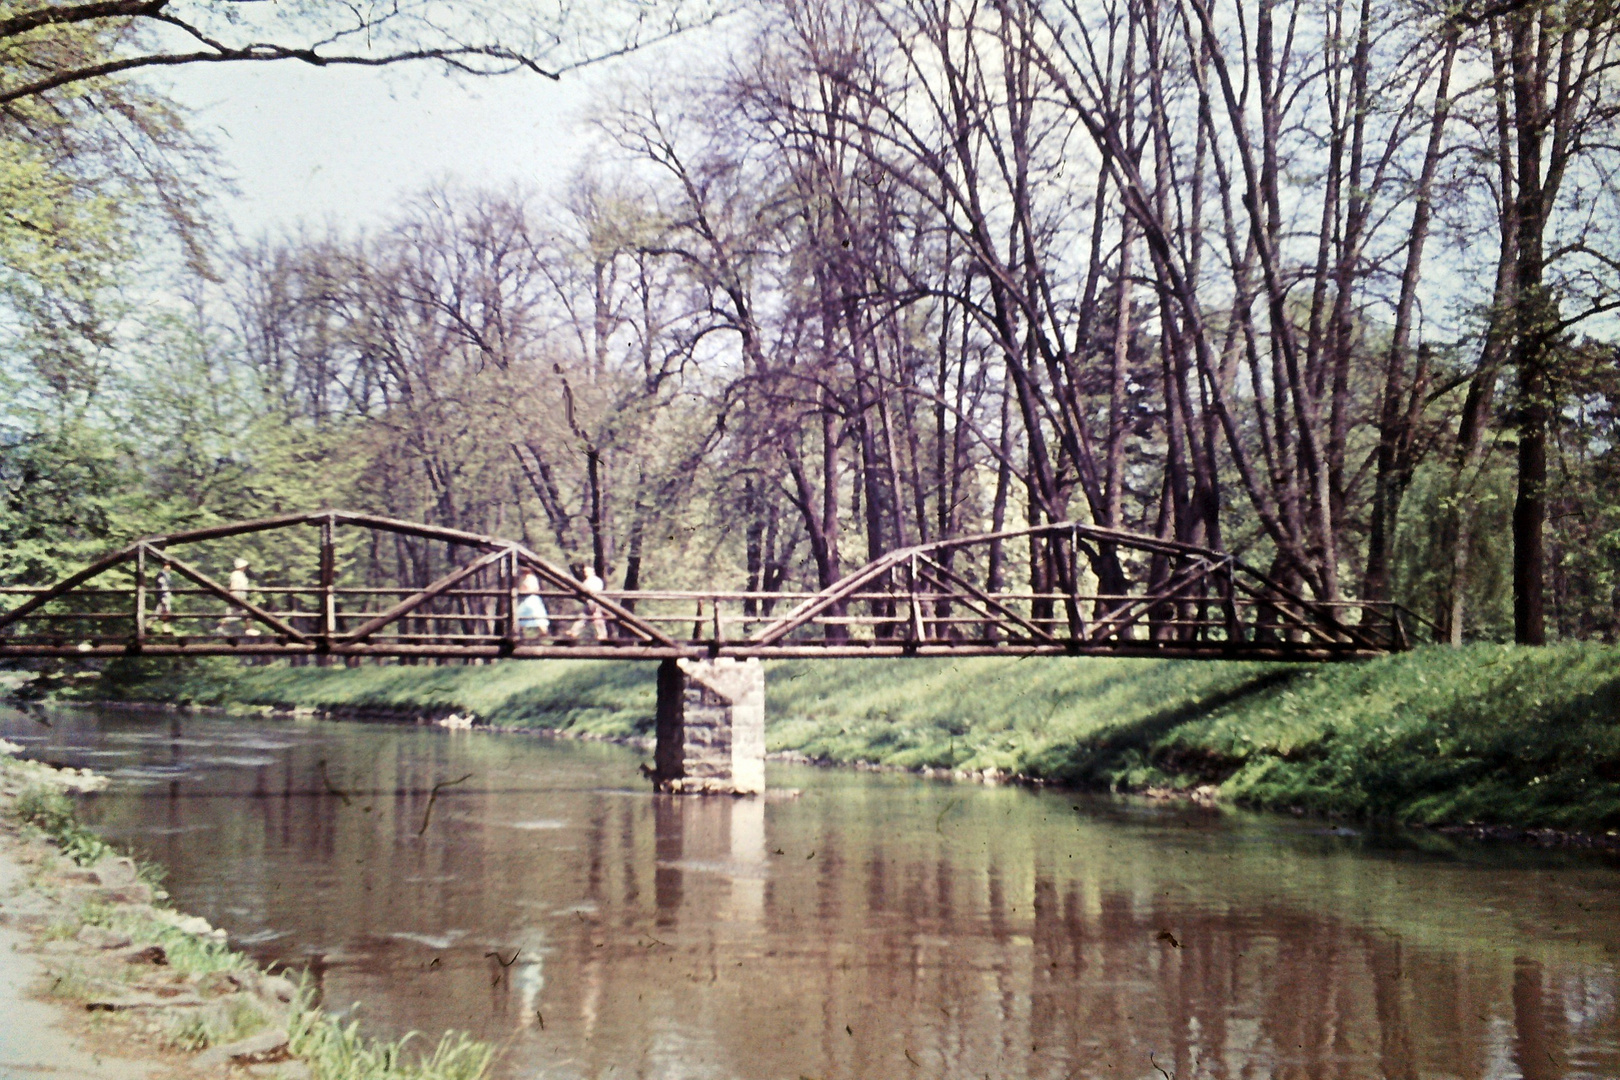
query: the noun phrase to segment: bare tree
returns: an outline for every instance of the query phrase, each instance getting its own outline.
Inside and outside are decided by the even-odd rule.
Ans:
[[[562,6],[525,0],[448,4],[416,0],[380,5],[333,4],[314,0],[273,5],[247,0],[89,0],[89,2],[15,4],[0,21],[0,49],[12,55],[0,80],[0,105],[44,94],[59,88],[137,70],[194,64],[291,61],[316,66],[384,66],[413,61],[432,61],[460,74],[487,75],[524,70],[555,79],[568,71],[631,51],[715,19],[726,10],[719,5],[681,0],[610,0],[595,5],[585,18]]]

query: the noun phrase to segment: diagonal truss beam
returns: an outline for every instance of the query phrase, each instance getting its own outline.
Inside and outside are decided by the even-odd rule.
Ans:
[[[435,598],[469,577],[507,557],[512,549],[502,548],[488,553],[440,578],[422,590],[408,597],[391,608],[354,629],[333,637],[334,642],[348,644],[357,642],[407,615],[423,604]]]
[[[931,568],[930,578],[936,573],[944,578],[952,585],[965,590],[990,610],[981,612],[990,617],[992,612],[1012,622],[1028,633],[1033,639],[1055,644],[1057,640],[1054,636],[1025,619],[962,576],[949,569],[937,561],[926,556],[919,556],[919,561]],[[949,587],[945,581],[940,581],[940,585],[945,588]],[[969,603],[963,598],[957,597],[962,603]]]
[[[1259,581],[1267,589],[1296,604],[1326,625],[1329,631],[1340,636],[1337,640],[1341,643],[1346,640],[1372,648],[1379,647],[1373,639],[1357,628],[1343,623],[1332,609],[1317,604],[1296,592],[1282,585],[1237,559],[1232,559],[1233,566]],[[1257,598],[1268,599],[1254,589],[1235,579],[1237,587]]]
[[[1308,599],[1232,556],[1179,542],[1069,521],[916,545],[886,553],[771,620],[746,639],[724,643],[723,651],[766,656],[796,651],[829,656],[843,649],[866,655],[886,646],[816,637],[795,643],[786,639],[807,625],[825,629],[847,620],[827,618],[828,613],[869,589],[910,605],[910,648],[990,648],[985,642],[922,643],[923,605],[942,602],[959,603],[1013,638],[1004,644],[1013,651],[1090,653],[1133,646],[1117,636],[1149,616],[1157,605],[1184,601],[1199,581],[1211,581],[1227,615],[1228,641],[1200,643],[1200,650],[1230,655],[1234,645],[1247,648],[1248,623],[1238,619],[1232,597],[1240,593],[1259,610],[1274,611],[1280,628],[1302,635],[1301,646],[1341,655],[1392,652],[1408,646],[1396,609],[1390,635],[1364,613],[1359,624],[1342,623],[1336,606]],[[367,639],[483,570],[511,559],[509,575],[522,566],[565,597],[612,620],[617,640],[597,643],[597,654],[684,655],[703,643],[712,656],[720,643],[677,638],[608,595],[587,590],[572,574],[518,543],[497,537],[360,513],[325,509],[182,531],[143,539],[108,554],[0,614],[0,635],[103,573],[139,558],[157,557],[233,609],[272,629],[287,649],[334,647],[360,654],[421,647]],[[305,525],[323,528],[323,545],[330,546],[329,529],[346,525],[473,549],[473,560],[346,633],[304,633],[280,616],[239,597],[198,568],[170,555],[172,547]],[[1091,624],[1075,619],[1076,588],[1073,582],[1051,599],[1064,599],[1071,611],[1068,627],[1018,612],[1018,600],[999,597],[948,566],[947,553],[1014,538],[1067,547],[1096,559],[1097,544],[1171,559],[1180,566],[1153,595],[1118,596],[1119,607]],[[433,649],[474,651],[493,646],[439,642]],[[105,647],[140,647],[140,627],[129,643],[104,642]],[[0,643],[0,650],[58,647]],[[136,571],[136,618],[141,610],[140,573]],[[322,581],[330,602],[331,578],[323,563]],[[547,647],[562,655],[562,644]]]
[[[131,545],[101,558],[0,616],[0,629],[5,627],[23,618],[48,603],[59,598],[131,557],[139,545]]]
[[[1148,596],[1128,598],[1127,602],[1109,613],[1105,618],[1094,624],[1084,640],[1095,643],[1118,635],[1137,624],[1158,605],[1183,599],[1182,592],[1193,584],[1206,577],[1211,567],[1206,561],[1200,560],[1183,567],[1169,578],[1159,593]]]
[[[815,596],[804,601],[775,621],[755,633],[747,642],[756,645],[770,645],[779,641],[793,630],[812,621],[815,617],[847,598],[869,583],[908,560],[917,549],[899,549],[875,560]]]
[[[233,606],[246,612],[256,620],[270,627],[279,633],[301,643],[310,643],[313,639],[274,615],[243,598],[236,597],[224,586],[210,578],[201,571],[169,553],[143,543],[136,546],[146,550],[149,556],[166,562],[195,583]]]
[[[952,586],[929,570],[918,567],[917,580],[936,587],[941,591],[936,594],[919,594],[916,598],[918,603],[913,605],[913,610],[916,614],[915,625],[910,627],[913,641],[920,644],[927,640],[921,629],[931,619],[921,614],[920,605],[931,600],[936,603],[945,602],[962,605],[966,609],[981,616],[994,628],[1006,629],[1002,626],[1002,616],[982,605],[970,596],[961,596],[952,592]],[[1036,639],[1032,634],[1030,640],[1050,645],[1060,644],[1056,638]]]
[[[1095,643],[1137,622],[1156,605],[1172,599],[1191,582],[1211,575],[1219,568],[1228,567],[1234,587],[1261,601],[1277,607],[1279,600],[1295,605],[1300,613],[1286,612],[1283,617],[1317,638],[1334,645],[1352,644],[1376,651],[1386,651],[1390,646],[1375,639],[1365,628],[1344,624],[1328,606],[1316,603],[1274,581],[1256,569],[1224,553],[1184,543],[1073,522],[1065,522],[940,541],[891,551],[827,587],[759,630],[746,643],[760,648],[776,645],[795,630],[814,622],[816,618],[897,567],[922,559],[940,570],[944,567],[930,555],[1001,540],[1040,537],[1066,537],[1082,547],[1081,539],[1191,561],[1194,568],[1190,580],[1177,582],[1186,570],[1171,578],[1171,587],[1153,596],[1122,598],[1124,605],[1100,623],[1077,629],[1077,637]],[[984,600],[964,579],[952,574],[953,584]],[[1258,583],[1258,588],[1237,578],[1238,572]]]
[[[1349,641],[1363,645],[1372,645],[1364,635],[1350,633],[1350,628],[1344,626],[1335,619],[1329,619],[1330,627],[1325,628],[1314,623],[1289,610],[1277,596],[1270,596],[1240,580],[1234,580],[1235,588],[1245,593],[1277,614],[1279,618],[1294,628],[1314,636],[1327,643],[1339,645]],[[1307,602],[1293,601],[1304,604],[1307,611],[1311,610]]]
[[[589,590],[565,571],[553,566],[528,549],[513,544],[522,563],[558,588],[571,594],[572,598],[584,604],[593,604],[603,609],[627,630],[646,641],[674,648],[681,648],[680,643],[664,632],[609,598]]]

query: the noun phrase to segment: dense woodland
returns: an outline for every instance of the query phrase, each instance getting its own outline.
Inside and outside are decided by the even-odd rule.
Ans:
[[[822,586],[894,547],[1032,523],[1078,519],[1234,552],[1311,596],[1402,601],[1453,640],[1620,637],[1620,326],[1620,6],[1609,0],[1402,0],[758,0],[712,24],[701,49],[629,56],[598,106],[593,156],[565,191],[445,184],[394,207],[386,227],[232,239],[211,223],[209,193],[222,183],[207,148],[134,58],[162,56],[134,5],[0,4],[0,582],[39,585],[91,552],[139,534],[327,505],[514,537],[623,589],[701,585],[774,591]],[[1041,551],[1008,545],[971,570],[990,588],[1052,588]],[[466,46],[461,35],[438,58],[480,76],[536,66],[529,44]],[[1106,560],[1091,568],[1104,593],[1158,571]],[[127,7],[117,18],[30,20],[32,11]],[[397,570],[428,580],[401,540]],[[398,49],[425,48],[404,25]]]

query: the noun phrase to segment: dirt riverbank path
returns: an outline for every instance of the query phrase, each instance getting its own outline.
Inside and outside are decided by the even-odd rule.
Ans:
[[[73,963],[73,954],[83,947],[76,941],[41,941],[54,921],[60,901],[30,886],[39,871],[39,853],[15,835],[9,823],[0,828],[0,1017],[0,1080],[168,1080],[202,1080],[231,1075],[227,1070],[198,1068],[195,1057],[130,1040],[128,1033],[100,1023],[77,1000],[52,1000],[50,988]]]
[[[171,1074],[161,1071],[173,1062],[113,1055],[101,1043],[100,1033],[89,1030],[85,1019],[66,1006],[38,997],[51,984],[45,959],[35,951],[32,935],[18,927],[27,923],[29,903],[26,895],[27,869],[17,861],[14,841],[8,837],[0,840],[0,1015],[7,1019],[0,1027],[0,1080],[71,1078],[78,1080],[139,1080]]]

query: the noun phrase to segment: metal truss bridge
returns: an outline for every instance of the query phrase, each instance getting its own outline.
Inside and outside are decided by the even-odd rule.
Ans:
[[[1226,553],[1069,522],[931,543],[892,551],[818,592],[589,591],[568,571],[511,540],[349,512],[322,510],[149,537],[113,552],[48,587],[0,589],[0,658],[154,656],[661,659],[1038,655],[1318,661],[1372,657],[1409,648],[1414,616],[1396,604],[1367,602],[1325,603],[1299,595]],[[983,585],[987,551],[997,541],[1041,560],[1054,587],[1046,592],[991,590]],[[1134,569],[1141,583],[1120,594],[1101,594],[1085,586],[1105,559]],[[533,574],[547,610],[548,624],[524,626],[520,610]],[[240,557],[252,566],[251,585],[232,587],[229,570]],[[396,580],[403,565],[413,581]]]

